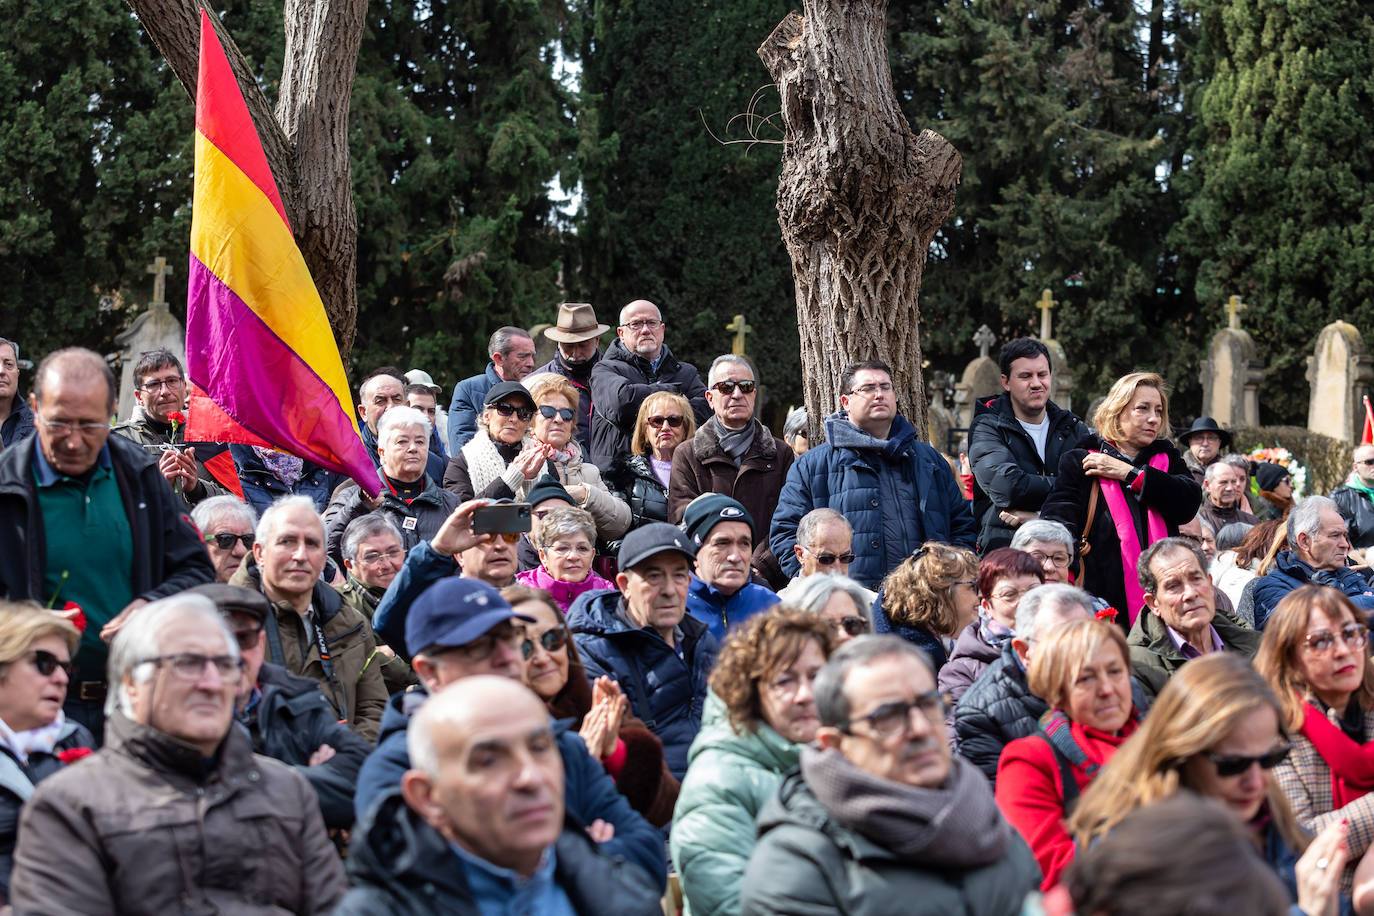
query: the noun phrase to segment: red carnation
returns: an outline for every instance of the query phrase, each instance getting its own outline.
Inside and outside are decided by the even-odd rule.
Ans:
[[[75,747],[56,752],[56,756],[65,764],[70,765],[76,761],[93,754],[93,749],[85,747]]]
[[[180,411],[175,411],[168,414],[168,419],[179,426],[184,426],[187,421],[186,415]]]
[[[82,609],[76,602],[67,601],[61,609],[54,610],[52,611],[67,620],[75,626],[79,633],[83,633],[87,625],[87,621]]]
[[[1117,618],[1119,613],[1115,608],[1108,606],[1096,612],[1094,616],[1098,620],[1108,622],[1114,622]]]

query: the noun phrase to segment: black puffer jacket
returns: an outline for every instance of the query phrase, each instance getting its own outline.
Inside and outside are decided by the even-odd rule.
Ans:
[[[1050,402],[1046,406],[1047,431],[1044,462],[1040,458],[1033,440],[1016,418],[1009,395],[1004,394],[978,403],[969,433],[969,460],[974,476],[974,515],[980,526],[979,543],[983,552],[1010,545],[1015,531],[1001,521],[999,512],[1005,510],[1039,511],[1055,482],[1061,456],[1090,433],[1090,429],[1075,415]]]
[[[1031,692],[1009,639],[1004,645],[1001,654],[965,692],[955,707],[954,723],[958,741],[958,753],[976,766],[995,784],[998,761],[1003,748],[1011,741],[1034,733],[1038,727],[1038,718],[1049,708],[1045,702]]]
[[[1329,497],[1336,502],[1338,510],[1346,522],[1349,530],[1348,536],[1353,548],[1364,549],[1374,544],[1374,500],[1366,493],[1347,485],[1335,489]]]
[[[618,338],[607,349],[604,356],[593,369],[591,379],[593,410],[591,420],[591,450],[588,459],[604,470],[609,469],[617,458],[630,454],[631,438],[640,405],[652,393],[666,391],[682,395],[690,401],[698,425],[712,415],[705,397],[705,386],[695,366],[678,362],[666,344],[662,348],[662,357],[656,372],[650,362],[626,349]]]
[[[94,738],[86,728],[71,720],[66,720],[52,753],[36,752],[29,754],[27,763],[22,763],[6,748],[0,748],[0,899],[9,900],[9,887],[20,814],[24,803],[33,791],[34,785],[63,768],[64,764],[56,754],[76,748],[96,749]]]
[[[431,540],[448,517],[461,501],[457,495],[438,486],[434,479],[425,476],[421,493],[408,504],[391,490],[386,481],[382,481],[381,504],[373,511],[357,484],[337,490],[323,516],[326,533],[326,543],[331,560],[339,567],[343,567],[342,542],[347,525],[356,519],[375,511],[389,518],[400,532],[404,549],[408,551],[421,541]]]
[[[648,457],[644,455],[630,455],[616,460],[606,474],[606,483],[616,495],[630,506],[631,514],[630,531],[648,522],[668,522],[668,492],[654,473]]]

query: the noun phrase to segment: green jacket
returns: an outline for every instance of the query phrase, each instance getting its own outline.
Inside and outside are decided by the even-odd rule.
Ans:
[[[1166,625],[1156,614],[1146,608],[1141,611],[1127,639],[1130,650],[1133,673],[1153,700],[1171,677],[1187,660],[1169,636]],[[1219,610],[1211,623],[1226,649],[1242,653],[1247,658],[1253,658],[1259,646],[1261,637],[1258,632],[1246,628],[1235,619]]]
[[[136,406],[128,420],[112,427],[111,431],[143,446],[160,446],[168,444],[184,445],[184,429],[178,428],[173,436],[169,427],[153,423],[141,406]],[[199,486],[191,493],[182,492],[178,494],[188,508],[210,497],[228,495],[228,491],[218,484],[198,456],[195,461]]]
[[[707,695],[701,730],[690,748],[688,769],[681,786],[670,837],[670,851],[684,891],[684,916],[724,916],[737,913],[741,881],[755,844],[755,819],[765,803],[775,795],[784,775],[798,765],[800,746],[789,742],[766,724],[760,723],[754,732],[735,733],[722,701],[712,692]]]
[[[370,588],[359,581],[350,574],[342,585],[333,586],[340,596],[344,605],[355,610],[368,621],[370,629],[373,615],[384,591]],[[381,666],[381,672],[388,696],[420,684],[419,680],[405,660],[393,654],[389,655],[384,651],[378,656],[378,662],[384,654],[386,659]],[[386,644],[372,631],[374,640],[380,649]]]

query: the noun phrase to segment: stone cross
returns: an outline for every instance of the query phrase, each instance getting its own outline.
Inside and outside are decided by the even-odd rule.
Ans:
[[[754,332],[753,328],[746,323],[745,317],[741,314],[736,314],[731,322],[724,328],[735,334],[732,346],[732,353],[736,355],[744,355],[746,334]]]
[[[147,273],[155,275],[152,304],[165,304],[165,277],[173,273],[172,268],[168,265],[165,257],[157,256],[152,264],[147,266]]]
[[[1036,305],[1042,311],[1041,322],[1041,327],[1039,336],[1042,341],[1052,339],[1052,310],[1058,303],[1052,298],[1050,289],[1044,289]]]
[[[1248,304],[1244,303],[1241,297],[1236,295],[1229,296],[1228,302],[1225,308],[1228,314],[1228,327],[1232,329],[1240,329],[1239,312],[1248,308]]]
[[[996,341],[996,337],[990,328],[984,324],[979,327],[972,340],[979,348],[980,352],[979,354],[980,358],[987,358],[989,354],[989,349]]]

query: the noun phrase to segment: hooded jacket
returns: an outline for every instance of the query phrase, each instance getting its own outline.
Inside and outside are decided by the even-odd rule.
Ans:
[[[635,715],[663,741],[665,758],[674,776],[680,780],[686,770],[688,750],[699,729],[711,671],[719,646],[705,624],[685,612],[680,623],[680,645],[676,650],[652,629],[635,627],[624,618],[621,608],[623,600],[620,592],[609,590],[585,593],[576,600],[567,614],[567,624],[574,637],[590,681],[604,675],[617,680]]]
[[[648,360],[629,351],[618,338],[607,348],[603,357],[592,370],[591,383],[593,408],[590,422],[591,444],[589,459],[604,471],[619,457],[630,454],[630,445],[639,407],[650,394],[661,390],[679,394],[688,399],[698,425],[712,415],[705,397],[705,387],[695,366],[679,362],[665,343],[662,347],[660,363],[656,371]]]
[[[876,439],[849,421],[846,411],[840,411],[825,418],[827,441],[807,451],[793,463],[781,492],[770,529],[769,544],[787,575],[796,576],[801,568],[793,550],[800,519],[813,509],[827,507],[839,511],[853,527],[853,552],[857,555],[848,575],[868,588],[877,588],[883,578],[926,541],[939,541],[973,549],[977,540],[973,515],[946,460],[933,448],[917,439],[915,428],[902,416],[896,415],[887,440]]]

